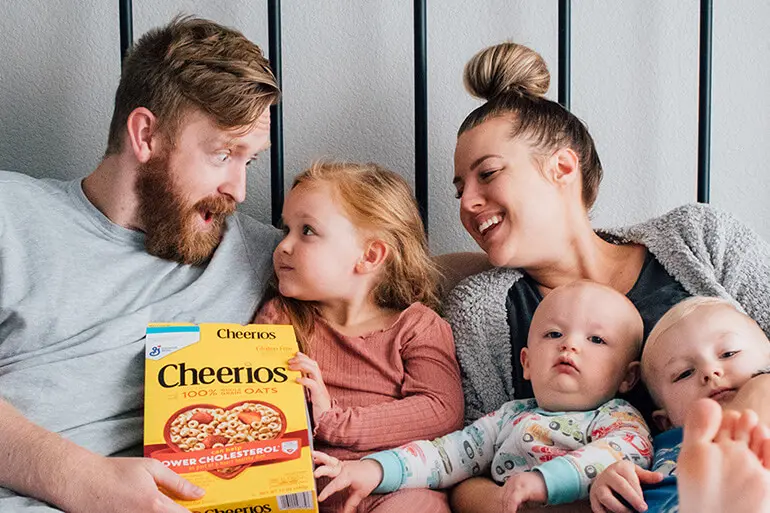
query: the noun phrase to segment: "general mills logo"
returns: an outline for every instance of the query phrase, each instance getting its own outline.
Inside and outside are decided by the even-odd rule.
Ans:
[[[149,356],[152,357],[159,356],[161,351],[161,346],[159,345],[152,347],[149,353]]]

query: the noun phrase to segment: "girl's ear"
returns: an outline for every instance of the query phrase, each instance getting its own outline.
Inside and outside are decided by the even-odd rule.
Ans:
[[[640,378],[640,362],[634,361],[629,364],[626,370],[624,377],[619,386],[618,393],[625,393],[631,390],[636,384]]]
[[[556,151],[548,160],[548,176],[554,183],[564,185],[571,183],[579,178],[579,159],[576,153],[571,148],[565,147]]]
[[[144,107],[138,107],[130,113],[127,120],[126,131],[128,141],[135,158],[141,163],[146,163],[150,159],[158,141],[155,135],[157,124],[157,119],[151,111]]]
[[[356,270],[358,273],[365,274],[377,271],[385,261],[389,252],[389,247],[381,240],[376,239],[369,242],[361,257],[356,265]]]

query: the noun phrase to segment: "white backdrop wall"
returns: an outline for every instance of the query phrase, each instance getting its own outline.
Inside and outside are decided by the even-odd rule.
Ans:
[[[639,221],[696,199],[699,1],[693,0],[575,0],[572,4],[572,111],[589,125],[605,167],[605,178],[593,216],[597,227]],[[282,12],[286,184],[313,159],[322,156],[380,162],[414,181],[412,1],[408,0],[285,0]],[[105,148],[113,96],[119,77],[118,0],[0,0],[0,169],[65,179],[83,176],[96,166]],[[507,39],[530,45],[544,56],[552,71],[551,99],[557,92],[557,0],[434,0],[428,2],[430,244],[435,253],[475,248],[460,226],[451,182],[452,155],[457,128],[467,113],[479,103],[462,90],[462,65],[480,48]],[[766,31],[770,3],[760,0],[715,0],[712,142],[712,203],[729,210],[770,240],[770,183],[765,168],[770,159],[770,44]],[[181,13],[199,15],[238,28],[267,51],[266,2],[239,0],[133,0],[135,37]],[[249,198],[241,209],[269,223],[270,213],[268,154],[249,173]]]

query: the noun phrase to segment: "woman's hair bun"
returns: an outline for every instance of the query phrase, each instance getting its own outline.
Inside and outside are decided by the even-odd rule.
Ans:
[[[464,69],[464,85],[471,95],[485,100],[489,100],[499,95],[517,91],[521,94],[526,94],[538,97],[544,95],[548,89],[550,81],[550,75],[546,63],[538,53],[525,46],[510,42],[505,42],[481,50],[469,60]]]

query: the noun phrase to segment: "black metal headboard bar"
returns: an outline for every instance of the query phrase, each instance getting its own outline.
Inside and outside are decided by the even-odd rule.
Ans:
[[[284,148],[282,108],[282,101],[271,107],[271,145],[270,149],[271,159],[271,200],[272,220],[273,226],[278,226],[281,218],[282,207],[284,199]],[[269,57],[270,65],[280,88],[282,83],[281,44],[281,0],[268,0],[268,9]]]
[[[559,0],[558,23],[558,102],[568,110],[570,109],[571,99],[571,34],[570,30],[571,26],[571,0]]]
[[[425,0],[415,0],[413,5],[414,13],[414,64],[415,104],[415,194],[426,232],[428,232],[428,112],[427,85],[427,37],[426,4]]]
[[[133,42],[133,25],[132,4],[132,0],[119,0],[119,12],[120,34],[120,48],[121,64]]]
[[[697,198],[698,202],[706,203],[710,201],[710,153],[711,133],[711,101],[712,79],[712,44],[713,22],[713,6],[711,0],[701,0],[700,4],[699,83],[699,117],[698,140],[698,165]]]

